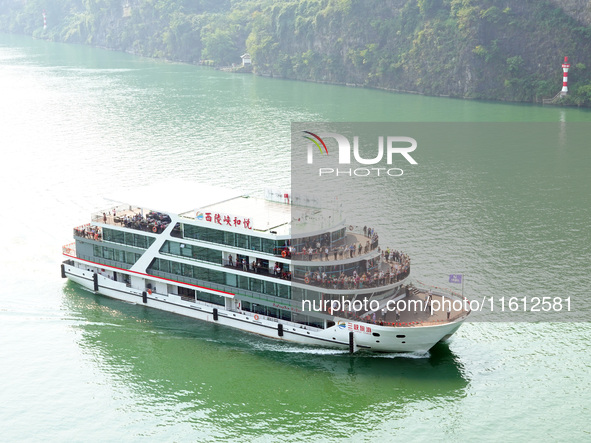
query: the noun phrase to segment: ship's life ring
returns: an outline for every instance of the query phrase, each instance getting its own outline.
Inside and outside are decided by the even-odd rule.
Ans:
[[[305,277],[305,283],[308,284],[310,283],[310,281],[309,277]]]
[[[155,226],[153,226],[152,231],[155,233],[157,233],[157,227]]]
[[[259,317],[256,313],[254,316],[254,320],[257,321],[259,320]]]
[[[150,289],[148,289],[147,292],[150,296],[152,294],[152,290]]]
[[[281,254],[284,259],[287,255],[287,254],[286,250],[283,250]]]
[[[238,302],[237,307],[239,310],[241,308],[241,304],[242,303]]]
[[[349,227],[350,232],[351,231],[353,230],[353,226],[351,224]]]

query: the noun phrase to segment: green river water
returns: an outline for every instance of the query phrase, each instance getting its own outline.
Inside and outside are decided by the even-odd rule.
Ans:
[[[290,186],[290,123],[294,121],[509,123],[498,126],[507,138],[537,138],[536,128],[571,125],[577,129],[566,141],[538,149],[485,143],[453,151],[417,150],[420,165],[395,192],[386,186],[378,190],[396,204],[384,211],[385,221],[377,228],[387,242],[405,250],[413,258],[413,275],[434,284],[445,284],[448,273],[466,272],[465,291],[468,297],[571,294],[575,320],[589,320],[591,290],[591,111],[393,94],[385,92],[232,74],[81,46],[59,44],[0,34],[0,147],[3,227],[0,234],[0,441],[591,441],[589,422],[591,389],[590,325],[584,321],[568,321],[571,316],[558,316],[529,322],[504,321],[467,322],[448,343],[436,345],[427,355],[359,355],[282,343],[215,325],[102,298],[60,278],[61,246],[72,241],[72,228],[90,222],[90,213],[106,207],[104,196],[116,196],[120,189],[172,176],[258,192],[266,187]]]

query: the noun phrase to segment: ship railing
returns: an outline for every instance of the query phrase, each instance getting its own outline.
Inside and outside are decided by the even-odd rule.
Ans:
[[[321,312],[351,321],[356,321],[380,326],[403,327],[415,327],[451,323],[466,317],[470,312],[470,304],[466,297],[450,289],[428,285],[417,281],[402,287],[404,292],[400,291],[381,299],[370,297],[363,304],[363,299],[357,300],[362,302],[363,306],[370,305],[376,301],[380,304],[374,309],[355,311],[332,311],[331,307],[341,309],[342,304],[338,303],[338,299],[331,301],[327,299],[327,309]],[[442,300],[446,298],[453,301],[447,306]],[[400,306],[398,302],[403,304],[400,312],[392,307]],[[434,296],[442,298],[434,308],[436,302]],[[456,307],[455,301],[461,301],[460,307]],[[391,306],[391,302],[397,302]]]
[[[109,208],[102,210],[96,212],[91,215],[91,220],[97,222],[104,222],[104,216],[111,217],[107,219],[113,221],[115,218],[119,218],[120,216],[141,214],[143,208],[139,207],[130,205],[114,205]]]
[[[104,265],[117,268],[125,269],[129,269],[133,266],[130,264],[114,260],[81,254],[77,254],[77,258],[91,262],[97,265]]]
[[[268,316],[254,311],[248,311],[240,309],[230,309],[231,311],[239,313],[243,315],[251,316],[252,315],[257,314],[265,320],[277,323],[281,322],[285,327],[290,327],[295,329],[299,329],[308,330],[313,332],[317,332],[323,329],[315,326],[295,322],[281,318]]]
[[[94,213],[91,218],[92,221],[109,225],[125,227],[131,229],[155,233],[160,233],[167,227],[170,222],[170,218],[168,214],[160,213],[153,213],[153,211],[140,207],[125,205],[120,205],[112,208]],[[177,232],[175,236],[180,237]]]
[[[470,302],[468,298],[463,295],[463,294],[448,288],[432,285],[426,284],[416,279],[414,284],[413,282],[413,287],[415,287],[420,291],[426,291],[436,295],[453,299],[460,300],[463,302],[463,306],[467,307],[469,309],[461,311],[460,315],[453,316],[447,321],[454,321],[460,318],[467,316],[471,312],[470,307]]]
[[[73,243],[72,243],[62,246],[62,253],[71,256],[76,256],[76,246],[74,241]]]
[[[248,297],[250,298],[293,307],[297,307],[297,304],[292,303],[291,299],[284,298],[260,293],[257,292],[228,285],[201,280],[190,277],[180,276],[162,271],[152,269],[148,269],[148,274],[176,281],[182,278],[182,282],[195,286],[200,286],[205,288]]]
[[[369,278],[363,279],[361,278],[354,281],[348,280],[327,278],[325,279],[320,279],[312,277],[296,277],[292,279],[295,282],[301,283],[327,289],[344,290],[356,290],[389,286],[404,280],[410,274],[410,270],[395,275],[377,279]]]
[[[73,235],[76,237],[86,238],[98,241],[102,241],[102,229],[99,227],[89,223],[84,225],[77,227],[73,229]]]
[[[360,257],[378,249],[379,245],[377,238],[373,241],[362,233],[351,233],[353,238],[348,241],[346,238],[339,240],[338,244],[316,246],[312,246],[312,254],[307,249],[304,253],[304,248],[300,243],[295,249],[290,252],[286,247],[279,253],[288,258],[299,261],[314,261],[341,260],[356,257]],[[362,237],[360,241],[358,236]],[[326,251],[328,248],[328,254]]]
[[[468,300],[463,294],[448,288],[431,285],[422,282],[418,280],[414,280],[415,284],[413,285],[419,289],[424,289],[433,291],[435,293],[440,293],[437,295],[450,296],[459,299],[464,300]]]
[[[243,264],[233,260],[231,263],[228,259],[223,259],[221,264],[225,267],[229,267],[236,270],[244,272],[253,273],[270,277],[286,280],[291,280],[293,274],[289,271],[280,270],[277,272],[272,268],[265,266],[257,265],[254,269],[252,266],[253,261],[246,265],[247,269],[245,270]]]

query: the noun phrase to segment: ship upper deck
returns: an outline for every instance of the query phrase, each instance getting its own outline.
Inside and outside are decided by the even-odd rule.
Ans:
[[[235,229],[256,231],[286,237],[309,232],[323,232],[342,224],[340,211],[335,209],[318,209],[318,207],[307,206],[306,201],[318,205],[313,199],[299,199],[297,204],[290,200],[290,193],[268,193],[267,198],[255,197],[244,191],[203,184],[175,180],[156,184],[146,185],[130,190],[123,190],[115,197],[106,199],[118,204],[118,208],[124,208],[135,213],[145,213],[149,211],[178,216],[180,220],[190,220],[196,224],[216,229]],[[101,221],[103,210],[93,215],[93,221]],[[104,211],[109,216],[111,211]]]

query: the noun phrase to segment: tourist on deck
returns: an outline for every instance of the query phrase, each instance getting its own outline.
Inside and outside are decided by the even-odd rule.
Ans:
[[[234,266],[233,259],[232,255],[230,254],[228,257],[228,259],[229,265],[233,267]]]

